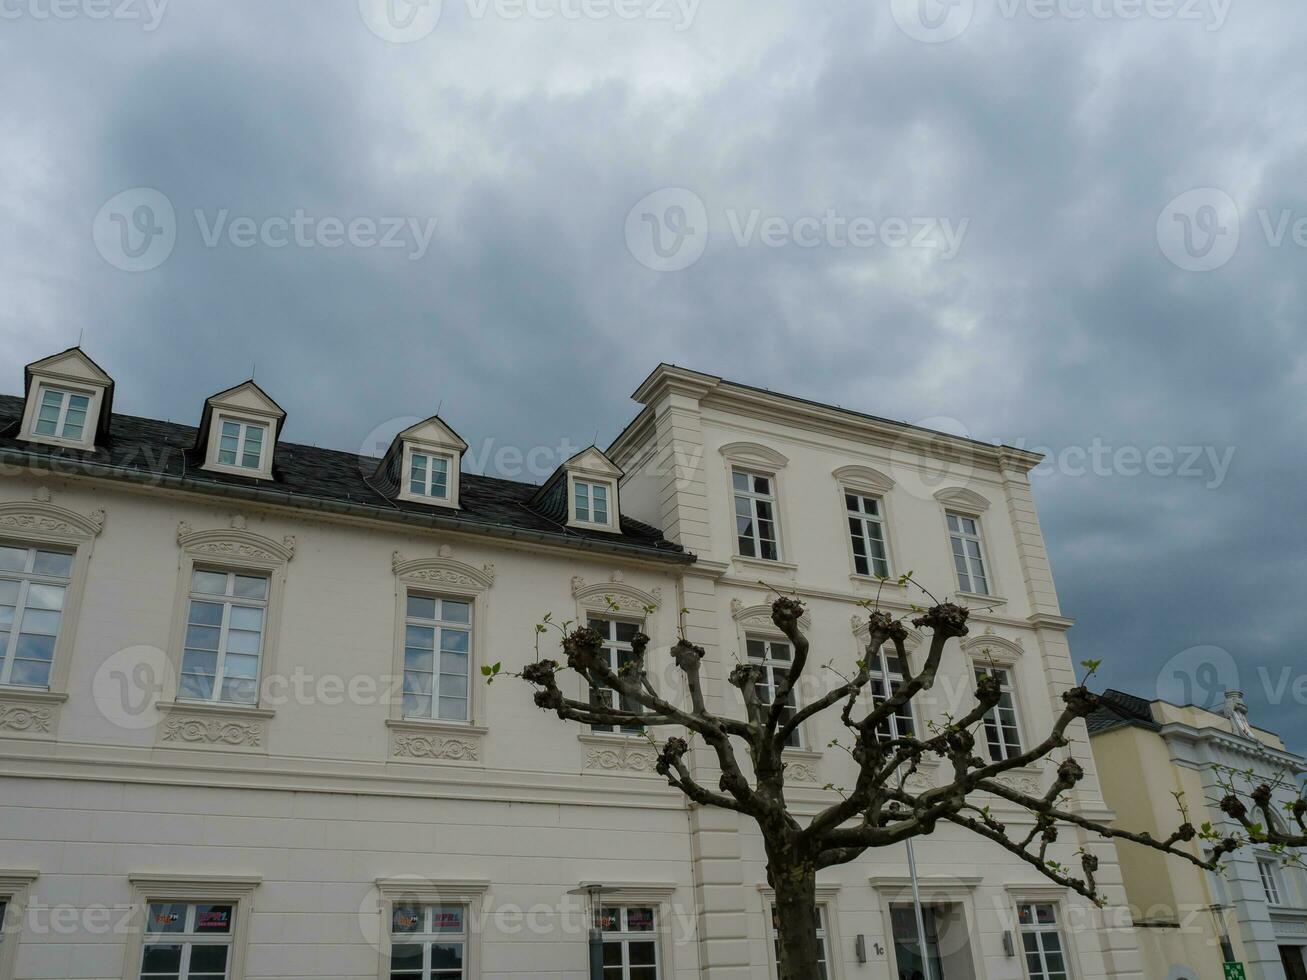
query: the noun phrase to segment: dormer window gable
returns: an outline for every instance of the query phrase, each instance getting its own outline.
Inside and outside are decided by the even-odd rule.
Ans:
[[[25,405],[19,438],[30,442],[81,450],[92,450],[105,441],[108,435],[114,387],[114,380],[79,348],[75,347],[25,366]]]
[[[265,480],[272,480],[276,444],[287,413],[252,380],[207,398],[197,436],[196,450],[204,454],[202,468],[210,471]]]
[[[619,533],[620,526],[619,486],[623,473],[605,453],[592,446],[566,461],[542,487],[536,497],[537,506],[573,528]]]
[[[383,484],[395,488],[398,499],[434,506],[459,508],[461,457],[468,447],[465,441],[439,417],[433,416],[400,432],[395,438],[377,470]]]

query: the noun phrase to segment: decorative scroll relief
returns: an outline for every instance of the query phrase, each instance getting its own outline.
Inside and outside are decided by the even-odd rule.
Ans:
[[[662,590],[656,587],[649,592],[625,582],[621,571],[612,571],[608,582],[588,584],[582,576],[574,576],[571,583],[573,596],[583,608],[594,611],[617,611],[633,615],[643,616],[649,607],[658,608],[662,603]]]
[[[404,732],[394,732],[392,736],[391,754],[395,758],[440,761],[479,762],[479,740],[434,734],[420,734]]]
[[[785,764],[785,776],[787,780],[793,782],[816,783],[820,781],[819,768],[816,763],[802,762],[791,762]]]
[[[1010,665],[1014,663],[1024,655],[1024,649],[1020,637],[1015,640],[1008,639],[995,633],[992,626],[987,626],[985,633],[964,639],[961,645],[964,653],[974,661],[988,662]]]
[[[98,536],[104,528],[105,510],[96,510],[87,516],[51,503],[51,492],[45,487],[36,490],[32,501],[0,503],[0,529],[19,533],[37,533],[62,537],[72,540],[83,540]]]
[[[1284,938],[1298,938],[1307,937],[1307,918],[1283,918],[1276,916],[1273,920],[1273,925],[1276,936]]]
[[[172,715],[167,720],[161,736],[163,742],[243,748],[258,748],[264,744],[264,725],[260,722],[182,715]]]
[[[1013,791],[1027,795],[1039,797],[1043,795],[1042,780],[1039,775],[1010,773],[994,777],[994,781]]]
[[[190,553],[229,559],[280,564],[290,561],[294,556],[296,541],[293,536],[287,535],[279,542],[246,529],[246,520],[240,515],[233,515],[230,528],[196,531],[187,521],[180,522],[177,529],[177,541],[181,547]]]
[[[451,587],[473,592],[479,592],[491,587],[495,580],[495,567],[493,563],[485,563],[480,568],[452,557],[452,549],[447,545],[441,545],[436,558],[420,559],[410,559],[396,550],[392,556],[392,568],[396,576],[406,581],[421,584]]]
[[[658,754],[653,747],[646,744],[628,745],[616,744],[611,746],[592,745],[588,748],[584,768],[588,770],[607,771],[611,772],[622,771],[641,773],[655,773]]]
[[[53,734],[55,717],[54,709],[48,705],[15,701],[13,702],[0,702],[0,733],[11,733],[41,735]]]
[[[731,600],[730,606],[733,618],[746,628],[761,628],[775,630],[775,626],[772,619],[772,604],[762,604],[747,606],[739,598]],[[811,628],[811,614],[806,610],[800,617],[799,624],[806,630]]]

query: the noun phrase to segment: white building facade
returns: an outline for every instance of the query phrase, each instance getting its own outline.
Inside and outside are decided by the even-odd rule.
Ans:
[[[529,687],[509,675],[486,683],[482,667],[514,673],[536,656],[537,623],[590,620],[605,634],[615,664],[635,627],[649,634],[653,683],[675,694],[678,677],[665,655],[680,629],[706,649],[707,690],[716,709],[735,710],[724,675],[745,656],[784,671],[788,649],[767,615],[776,588],[806,601],[815,663],[852,663],[868,598],[904,614],[922,595],[876,577],[906,573],[972,607],[972,635],[953,647],[933,701],[895,723],[920,729],[969,703],[977,669],[998,671],[1008,696],[986,728],[987,751],[1009,754],[1047,732],[1074,673],[1027,476],[1037,457],[777,395],[662,364],[635,393],[642,410],[609,450],[580,453],[539,488],[462,472],[463,440],[437,417],[403,430],[381,460],[282,442],[283,409],[251,381],[205,400],[197,428],[112,414],[114,380],[77,348],[28,366],[23,397],[0,397],[0,897],[5,909],[0,978],[406,978],[586,977],[588,928],[598,921],[610,980],[742,979],[776,974],[762,843],[738,815],[692,807],[652,771],[657,750],[642,733],[581,730],[533,707]],[[934,969],[944,980],[1083,980],[1139,976],[1137,948],[1123,910],[1097,911],[993,845],[944,830],[917,845]],[[821,873],[826,977],[911,979],[922,966],[914,949],[905,855],[894,851]],[[847,777],[833,719],[816,718],[788,755],[789,799],[799,814],[824,806]],[[1087,774],[1074,804],[1086,817],[1107,818],[1084,737],[1073,748]],[[1112,845],[1064,839],[1065,863],[1081,845],[1100,856],[1108,898],[1122,902]],[[835,675],[816,670],[797,695],[819,697]],[[1043,769],[1012,774],[1024,790],[1048,784]]]

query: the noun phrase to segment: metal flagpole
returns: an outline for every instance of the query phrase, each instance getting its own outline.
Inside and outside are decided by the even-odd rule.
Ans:
[[[918,949],[922,959],[924,980],[933,980],[929,953],[924,925],[924,918],[912,839],[906,839],[908,863],[913,897],[918,938]]]

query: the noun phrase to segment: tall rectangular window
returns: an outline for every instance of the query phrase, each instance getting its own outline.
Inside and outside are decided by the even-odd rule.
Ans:
[[[887,654],[883,648],[871,655],[868,665],[870,680],[869,684],[873,709],[886,701],[903,686],[905,680],[902,663],[896,654]],[[882,741],[913,736],[915,731],[911,706],[909,702],[901,706],[888,718],[877,727],[877,737]]]
[[[818,980],[828,980],[830,956],[828,932],[826,926],[828,911],[826,905],[819,905],[816,910],[816,921],[815,925],[818,944]],[[773,946],[777,965],[780,960],[779,924],[777,911],[773,906],[771,920]]]
[[[261,469],[267,426],[263,424],[223,419],[221,425],[217,460],[220,464],[255,470]]]
[[[1063,940],[1058,920],[1057,907],[1050,903],[1027,903],[1018,906],[1018,918],[1024,953],[1027,965],[1029,980],[1067,980],[1068,974]]]
[[[603,638],[603,650],[609,669],[618,674],[626,664],[634,660],[632,640],[640,628],[638,624],[631,622],[590,616],[587,625]],[[610,688],[590,688],[591,703],[622,710],[639,712],[641,708],[639,703],[619,694]],[[644,726],[636,724],[619,726],[609,725],[592,725],[592,731],[599,733],[617,733],[638,734],[644,731]]]
[[[409,489],[412,494],[438,499],[447,499],[449,494],[448,483],[449,457],[413,452],[410,459]]]
[[[156,902],[148,905],[140,971],[140,980],[225,980],[229,976],[235,907],[231,904],[179,903]]]
[[[608,525],[609,519],[608,488],[607,484],[586,482],[581,480],[574,480],[574,502],[575,520],[579,522]]]
[[[83,440],[91,396],[52,387],[42,386],[33,432],[40,435],[79,441]]]
[[[1257,863],[1267,902],[1270,906],[1280,906],[1282,902],[1283,889],[1277,865],[1273,859],[1265,858],[1258,858]]]
[[[763,679],[756,689],[761,705],[770,706],[773,702],[779,685],[786,681],[792,664],[792,649],[787,641],[752,637],[746,637],[746,651],[750,661],[763,669]],[[781,724],[785,724],[794,717],[798,709],[796,692],[792,689],[787,695],[781,714]],[[800,747],[799,733],[797,729],[789,737],[787,744],[793,747]]]
[[[978,519],[954,513],[947,513],[947,519],[953,556],[960,590],[964,592],[980,595],[990,595],[985,568]]]
[[[262,652],[269,591],[269,577],[262,575],[196,568],[192,576],[179,695],[183,699],[241,704],[257,704],[260,656]]]
[[[882,517],[881,502],[876,498],[850,492],[845,492],[845,499],[856,573],[866,576],[889,577],[889,568],[885,530]]]
[[[647,906],[622,906],[618,907],[605,907],[595,912],[596,926],[601,930],[603,947],[603,980],[659,980],[660,972],[655,908]]]
[[[778,536],[773,479],[765,475],[734,469],[732,475],[738,548],[741,556],[779,561]]]
[[[469,720],[469,683],[472,628],[472,606],[470,601],[409,593],[406,606],[403,713],[406,718],[413,718],[465,722]]]
[[[47,687],[71,577],[73,553],[36,547],[0,546],[0,686]]]
[[[984,726],[991,761],[1004,761],[1020,755],[1022,751],[1015,695],[1009,670],[1002,668],[976,666],[975,673],[977,680],[987,675],[994,677],[998,681],[1002,699],[984,716]]]
[[[390,972],[390,980],[462,980],[466,975],[468,933],[467,906],[458,904],[395,904],[392,910]]]

